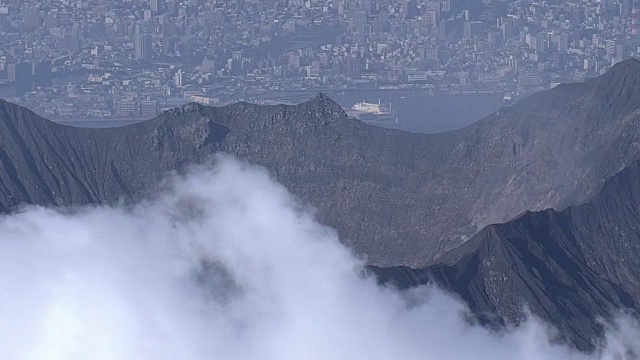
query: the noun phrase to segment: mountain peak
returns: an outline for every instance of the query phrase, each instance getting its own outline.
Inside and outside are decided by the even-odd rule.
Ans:
[[[592,113],[591,117],[595,124],[599,124],[603,122],[611,123],[624,118],[638,109],[638,104],[640,104],[640,62],[635,59],[628,59],[613,66],[604,74],[586,83],[591,93],[591,97],[588,101]]]
[[[637,59],[631,58],[618,63],[614,65],[601,76],[596,78],[602,91],[612,91],[612,86],[616,87],[621,85],[619,84],[630,85],[640,85],[640,63]]]
[[[302,105],[326,112],[333,113],[340,113],[340,114],[344,113],[342,107],[328,96],[322,92],[318,92],[306,102],[301,104]]]
[[[309,102],[333,102],[333,101],[330,97],[325,94],[321,92],[318,92],[307,101]]]
[[[606,73],[614,74],[633,75],[635,76],[640,75],[640,61],[634,58],[631,58],[620,62],[612,66]]]
[[[19,123],[23,123],[32,125],[39,124],[47,124],[47,126],[64,126],[53,122],[38,115],[31,110],[27,108],[0,98],[0,121],[4,122]]]
[[[173,115],[180,115],[188,113],[200,111],[201,110],[203,106],[201,104],[194,102],[190,102],[188,103],[172,109],[167,110],[163,113]]]

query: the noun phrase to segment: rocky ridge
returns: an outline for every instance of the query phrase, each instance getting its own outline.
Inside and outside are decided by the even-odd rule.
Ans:
[[[70,205],[107,202],[140,197],[157,183],[165,173],[209,158],[212,153],[223,151],[264,166],[303,201],[317,208],[319,220],[338,229],[342,239],[357,252],[366,256],[371,264],[384,266],[403,265],[418,267],[438,262],[447,251],[461,245],[487,225],[504,222],[528,210],[559,209],[585,202],[598,192],[605,180],[640,158],[638,122],[640,118],[640,62],[629,60],[616,65],[601,77],[579,84],[567,84],[537,94],[459,131],[431,135],[417,134],[371,126],[349,118],[335,102],[321,94],[300,105],[261,106],[243,103],[217,108],[192,104],[167,112],[147,122],[115,129],[83,129],[57,125],[13,104],[0,102],[0,209],[7,211],[22,203]]]
[[[402,289],[434,283],[460,296],[481,319],[497,323],[517,323],[524,318],[524,306],[528,307],[534,314],[557,327],[580,349],[588,350],[593,348],[602,332],[598,319],[610,319],[619,308],[638,310],[640,302],[640,161],[635,163],[608,180],[600,192],[587,203],[558,212],[551,209],[539,212],[528,212],[510,222],[487,226],[464,245],[448,253],[442,258],[443,263],[418,269],[405,267],[371,268],[383,283],[393,284]]]

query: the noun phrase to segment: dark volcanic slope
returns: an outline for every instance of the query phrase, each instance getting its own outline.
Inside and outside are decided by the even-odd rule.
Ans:
[[[640,101],[640,63],[632,59],[619,64],[603,76],[583,84],[564,85],[536,95],[460,131],[434,135],[414,134],[372,127],[347,119],[335,103],[321,97],[296,109],[281,107],[268,110],[247,106],[236,107],[234,112],[215,119],[232,130],[223,142],[223,149],[266,166],[297,195],[317,207],[322,220],[338,229],[357,251],[369,255],[371,263],[396,265],[400,263],[414,266],[428,263],[434,255],[456,246],[487,225],[506,221],[524,211],[563,207],[584,202],[611,176],[640,157],[638,122]],[[221,111],[206,107],[200,112],[213,118]]]
[[[600,188],[604,180],[640,157],[638,122],[640,101],[640,63],[630,60],[617,65],[603,76],[583,84],[566,85],[538,94],[460,131],[434,135],[415,134],[369,126],[348,118],[336,103],[321,95],[297,106],[276,106],[264,107],[242,103],[220,108],[191,105],[141,124],[117,129],[79,129],[52,124],[19,107],[6,103],[0,105],[0,181],[0,206],[6,210],[21,202],[73,204],[114,200],[120,196],[134,197],[153,184],[168,170],[202,160],[215,151],[225,151],[265,166],[295,194],[318,209],[320,220],[337,228],[343,238],[357,251],[368,255],[372,264],[423,266],[470,237],[489,224],[505,221],[525,211],[579,204]]]
[[[522,317],[522,305],[528,304],[534,313],[564,330],[579,347],[586,349],[601,330],[595,321],[598,316],[608,317],[610,310],[621,306],[637,308],[640,301],[640,162],[636,162],[608,181],[599,194],[586,204],[559,212],[552,210],[526,214],[508,223],[488,226],[463,246],[448,253],[443,259],[445,263],[417,270],[404,267],[386,268],[372,268],[383,282],[393,282],[403,288],[427,283],[431,280],[458,294],[479,314],[498,314],[514,322]]]
[[[25,109],[2,101],[0,108],[0,207],[4,212],[19,204],[65,204],[70,205],[90,203],[112,202],[122,198],[128,198],[141,194],[143,190],[150,187],[169,171],[183,164],[201,161],[206,154],[215,151],[229,130],[200,116],[184,115],[180,122],[161,117],[144,123],[123,128],[87,129],[59,125],[46,120]]]

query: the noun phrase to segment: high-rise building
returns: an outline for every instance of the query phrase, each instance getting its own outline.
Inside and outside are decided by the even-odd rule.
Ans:
[[[605,40],[605,46],[606,52],[609,57],[613,57],[615,55],[616,51],[616,46],[617,44],[615,40]]]
[[[182,87],[183,85],[183,74],[181,69],[178,69],[174,76],[174,82],[177,87]]]
[[[464,22],[463,25],[463,38],[469,40],[467,39],[472,39],[477,36],[480,32],[482,23],[477,21],[470,21],[468,22]]]
[[[557,50],[560,52],[567,52],[569,48],[569,44],[570,40],[569,38],[569,34],[565,33],[558,35],[557,44]]]
[[[7,76],[8,80],[14,83],[15,93],[17,95],[21,95],[32,90],[33,77],[32,74],[32,64],[28,62],[19,62],[7,65]]]
[[[631,14],[633,6],[633,0],[621,0],[620,5],[619,3],[620,11],[620,16],[627,17],[629,17]]]
[[[117,115],[124,116],[134,116],[139,114],[137,103],[135,99],[127,98],[120,98],[114,100],[113,107]]]
[[[640,35],[640,0],[633,0],[631,6],[632,8],[631,13],[632,19],[632,23],[631,34],[635,36]]]
[[[147,34],[140,34],[136,36],[134,45],[135,49],[135,56],[136,60],[140,61],[144,61],[150,59],[152,55],[152,40],[151,35]]]
[[[626,44],[618,44],[617,46],[616,44],[615,57],[614,62],[617,63],[622,61],[629,57],[629,46]]]
[[[160,0],[149,0],[150,6],[150,10],[151,10],[153,14],[158,14],[160,11]]]
[[[174,55],[176,52],[176,47],[178,42],[178,38],[174,36],[169,36],[171,37],[167,37],[163,38],[162,45],[163,54],[166,55]]]
[[[52,85],[52,66],[50,61],[41,61],[33,64],[33,79],[35,87],[48,87]]]
[[[156,100],[148,99],[144,99],[140,101],[140,114],[143,115],[156,115],[157,113],[158,102]]]

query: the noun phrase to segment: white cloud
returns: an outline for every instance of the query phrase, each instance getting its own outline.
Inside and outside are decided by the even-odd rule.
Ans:
[[[217,158],[218,165],[195,168],[186,176],[173,176],[162,195],[129,209],[100,207],[63,212],[37,207],[0,219],[0,359],[51,360],[262,359],[266,360],[311,359],[387,360],[392,359],[592,359],[559,346],[549,345],[546,327],[532,319],[519,329],[498,335],[481,328],[470,326],[460,318],[465,307],[444,293],[433,289],[421,289],[422,303],[408,308],[405,297],[393,290],[377,287],[373,279],[361,277],[362,264],[340,244],[334,231],[322,226],[264,171],[228,158]],[[594,358],[613,359],[637,339],[637,326],[631,320],[609,335],[610,348]]]

